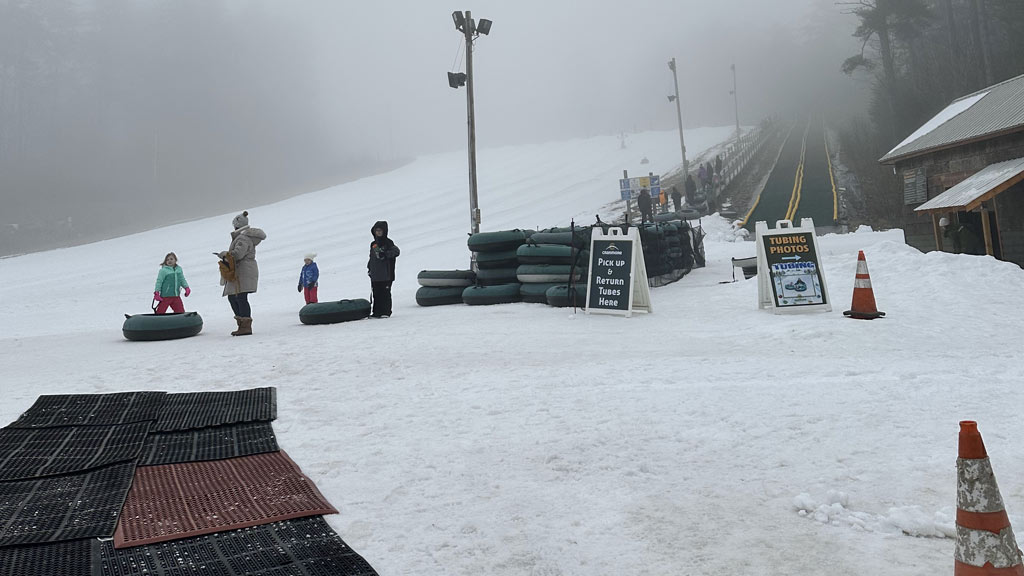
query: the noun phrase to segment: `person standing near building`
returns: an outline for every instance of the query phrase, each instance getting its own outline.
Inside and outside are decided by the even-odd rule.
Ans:
[[[378,318],[388,318],[392,313],[392,299],[391,288],[395,278],[395,269],[396,259],[400,254],[400,250],[388,236],[388,223],[384,221],[377,221],[371,229],[373,239],[370,245],[369,258],[367,267],[371,285],[373,303],[371,317]]]

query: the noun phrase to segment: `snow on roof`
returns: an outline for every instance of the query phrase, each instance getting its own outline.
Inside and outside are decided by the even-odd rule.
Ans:
[[[881,163],[889,163],[967,142],[981,140],[1012,132],[1024,130],[1024,74],[955,100],[880,159]]]
[[[897,150],[915,141],[925,135],[930,133],[943,124],[947,122],[968,109],[980,100],[986,96],[989,92],[985,91],[953,102],[892,149],[888,154],[891,154]]]
[[[971,210],[979,203],[984,200],[984,196],[1010,182],[1024,171],[1024,158],[1015,159],[990,165],[934,198],[915,208],[915,212],[925,212],[946,209]]]

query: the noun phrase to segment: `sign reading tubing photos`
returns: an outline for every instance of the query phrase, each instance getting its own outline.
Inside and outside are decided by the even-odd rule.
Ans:
[[[611,227],[606,234],[600,227],[594,227],[592,235],[590,249],[590,261],[588,277],[586,313],[618,314],[631,317],[633,311],[652,312],[648,282],[640,237],[637,228],[629,228],[627,234],[623,234],[620,228]]]
[[[641,190],[647,188],[652,198],[657,198],[661,191],[660,175],[651,175],[643,177],[623,178],[619,180],[620,184],[620,199],[624,201],[631,200],[636,200]]]
[[[777,221],[775,229],[769,230],[766,222],[758,221],[755,226],[758,266],[759,309],[770,308],[776,313],[788,313],[818,310],[831,312],[831,303],[828,294],[821,263],[818,258],[819,251],[813,221],[806,217],[797,228],[788,220]]]

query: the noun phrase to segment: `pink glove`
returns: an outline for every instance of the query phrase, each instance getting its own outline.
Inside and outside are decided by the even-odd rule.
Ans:
[[[159,291],[154,291],[153,295],[154,300],[158,301],[162,301],[162,297],[160,295]]]
[[[189,287],[186,287],[184,292],[184,296],[187,297],[189,296],[191,291]]]

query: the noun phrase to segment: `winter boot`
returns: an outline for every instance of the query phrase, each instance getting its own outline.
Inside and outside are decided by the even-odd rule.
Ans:
[[[231,334],[233,336],[237,336],[241,330],[241,317],[237,316],[235,316],[236,323],[237,327],[236,330],[232,331]]]
[[[243,317],[238,320],[239,326],[239,330],[232,332],[232,336],[248,335],[252,335],[252,317]]]

